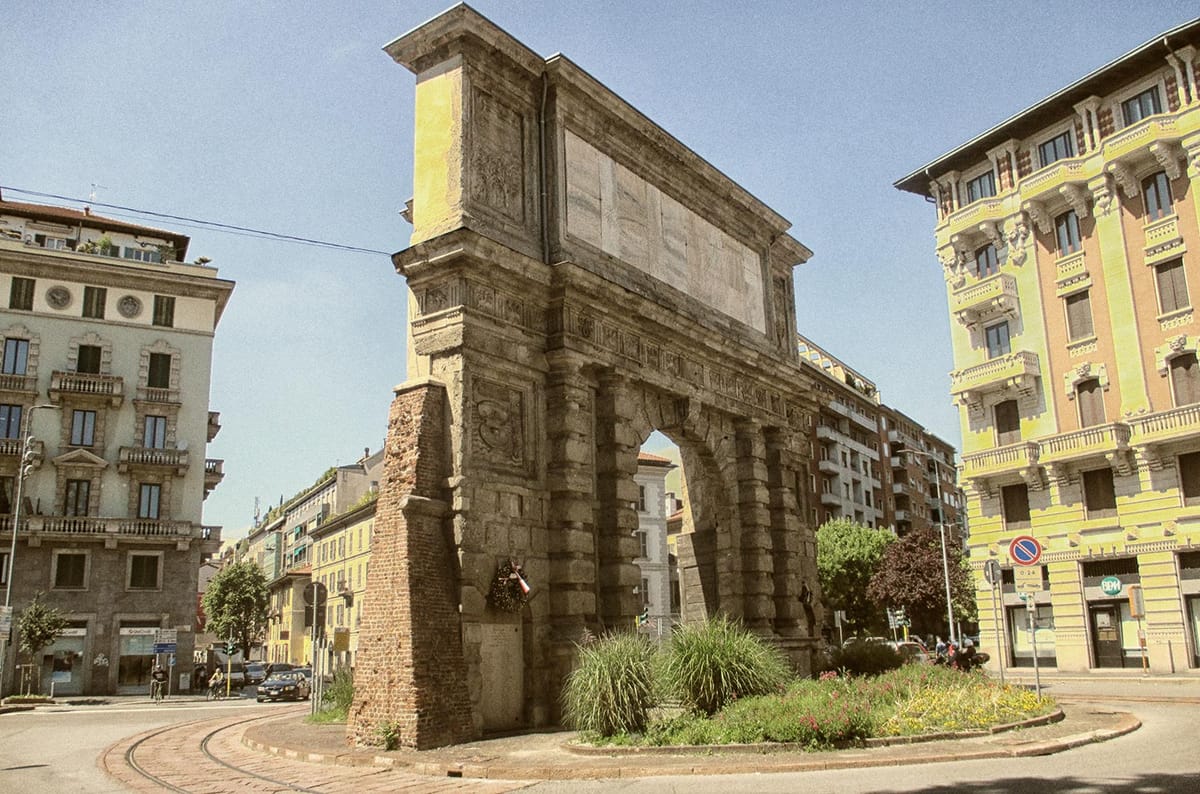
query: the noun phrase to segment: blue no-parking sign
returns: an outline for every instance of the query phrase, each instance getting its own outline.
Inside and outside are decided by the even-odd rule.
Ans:
[[[1015,565],[1030,566],[1038,563],[1042,553],[1042,546],[1036,538],[1026,535],[1015,537],[1011,542],[1009,548],[1009,557]]]

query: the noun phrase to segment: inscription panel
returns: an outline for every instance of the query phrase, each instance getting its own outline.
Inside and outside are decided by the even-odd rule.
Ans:
[[[706,305],[761,332],[766,333],[764,290],[760,258],[755,252],[568,130],[566,134],[566,233],[682,291]]]

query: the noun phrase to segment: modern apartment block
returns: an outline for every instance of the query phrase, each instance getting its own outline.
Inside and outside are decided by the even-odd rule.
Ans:
[[[20,672],[38,677],[45,692],[53,682],[56,694],[146,693],[159,630],[175,630],[178,659],[192,659],[199,566],[220,544],[220,528],[202,526],[202,501],[223,476],[221,461],[204,459],[204,449],[220,428],[218,415],[208,409],[214,332],[234,286],[204,264],[185,264],[189,237],[71,209],[0,201],[0,336],[0,578],[12,571],[12,605],[17,618],[38,592],[69,619],[67,631]],[[11,691],[17,658],[10,643],[4,663],[4,691]],[[31,467],[22,484],[18,479],[24,438],[28,437]],[[16,560],[9,557],[16,529]]]
[[[953,447],[930,433],[912,419],[881,403],[877,385],[805,337],[797,336],[801,362],[824,374],[814,386],[819,405],[812,441],[815,470],[809,472],[809,487],[813,495],[811,520],[815,526],[835,518],[847,518],[865,526],[893,528],[898,534],[940,523],[960,525],[961,493],[957,486]]]
[[[1151,673],[1200,667],[1200,328],[1193,308],[1200,295],[1200,20],[1193,20],[1136,48],[897,181],[897,187],[934,201],[938,252],[946,281],[955,363],[951,391],[960,408],[965,479],[984,648],[1006,665],[1033,664],[1028,615],[1034,616],[1039,662],[1061,670],[1143,666],[1143,639]],[[1020,599],[1008,544],[1020,535],[1033,535],[1044,549],[1035,574],[1021,581],[1033,604],[1028,611]],[[982,566],[991,559],[1003,566],[1003,617],[995,622]]]

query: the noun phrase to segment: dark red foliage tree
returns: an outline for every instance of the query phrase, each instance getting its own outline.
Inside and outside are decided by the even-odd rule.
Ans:
[[[946,636],[946,593],[941,541],[938,528],[930,527],[911,531],[888,546],[868,586],[867,595],[882,608],[903,607],[911,621],[913,630],[923,634],[934,633]],[[974,588],[969,567],[957,540],[947,531],[946,548],[952,597],[956,622],[974,620],[976,613]]]

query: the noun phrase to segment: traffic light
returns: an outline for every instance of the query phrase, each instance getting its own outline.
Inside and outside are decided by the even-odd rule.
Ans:
[[[227,641],[225,649],[228,655],[232,655],[236,653],[238,648],[236,642],[232,640]]]

